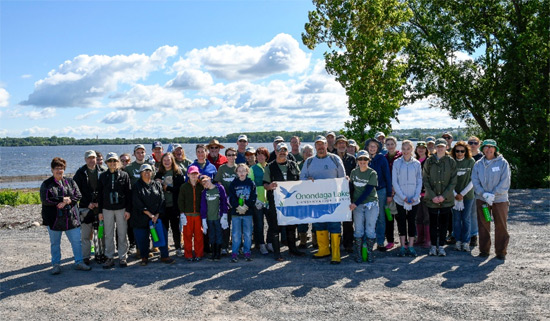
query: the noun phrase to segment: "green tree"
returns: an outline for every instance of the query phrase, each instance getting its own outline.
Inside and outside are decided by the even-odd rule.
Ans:
[[[410,41],[405,51],[408,57],[409,96],[406,101],[411,102],[421,98],[434,97],[434,106],[448,111],[452,117],[463,119],[472,127],[467,132],[478,133],[482,138],[494,138],[499,142],[501,151],[511,164],[513,171],[512,185],[516,187],[542,187],[548,184],[544,180],[549,171],[549,151],[550,94],[549,77],[550,63],[549,40],[550,13],[547,0],[486,0],[480,1],[412,0],[407,2],[414,15],[405,26]],[[461,51],[477,58],[473,59],[458,59]]]
[[[404,75],[406,64],[398,55],[407,44],[406,33],[399,28],[411,17],[411,12],[401,0],[314,0],[315,10],[309,12],[309,21],[305,26],[305,31],[302,35],[303,43],[312,50],[319,45],[326,44],[330,50],[324,53],[327,72],[335,77],[345,90],[348,97],[348,109],[353,120],[346,122],[347,134],[358,141],[363,141],[377,131],[391,132],[391,120],[397,118],[397,113],[403,101],[405,80]]]

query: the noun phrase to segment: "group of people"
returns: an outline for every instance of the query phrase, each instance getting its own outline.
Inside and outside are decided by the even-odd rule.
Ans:
[[[160,252],[160,261],[167,264],[176,262],[169,254],[168,235],[170,230],[176,254],[190,261],[200,261],[208,252],[212,261],[220,260],[222,255],[228,255],[231,262],[252,260],[252,245],[263,255],[273,254],[275,260],[282,261],[281,244],[287,245],[291,256],[304,256],[303,248],[307,248],[309,224],[279,226],[274,195],[278,182],[289,181],[347,178],[350,186],[352,222],[320,222],[311,224],[312,247],[319,248],[312,258],[330,257],[332,265],[341,262],[340,246],[358,262],[372,262],[374,246],[383,253],[399,243],[398,256],[418,256],[414,246],[428,247],[430,256],[446,256],[444,245],[452,243],[457,251],[468,251],[479,242],[480,257],[488,257],[491,248],[490,222],[494,221],[496,258],[505,260],[509,237],[506,224],[508,212],[508,190],[510,186],[510,168],[494,140],[488,139],[481,142],[476,136],[452,145],[452,133],[444,133],[441,138],[430,137],[415,143],[407,139],[401,143],[401,151],[397,150],[397,139],[380,132],[366,142],[362,151],[354,140],[329,132],[324,136],[318,136],[312,145],[301,146],[300,138],[295,136],[290,139],[290,148],[279,135],[274,139],[272,153],[266,147],[252,148],[245,134],[238,136],[237,148],[226,148],[214,138],[207,145],[197,144],[195,161],[188,160],[181,145],[173,144],[170,152],[164,152],[162,142],[153,142],[150,158],[144,145],[138,144],[133,148],[134,162],[129,154],[108,153],[103,164],[103,155],[91,149],[84,154],[84,165],[77,170],[72,179],[64,175],[66,161],[56,156],[51,162],[52,176],[43,182],[40,189],[43,223],[49,229],[53,274],[60,274],[60,238],[64,231],[72,246],[76,270],[90,270],[92,257],[106,269],[114,268],[117,251],[119,267],[127,267],[128,251],[135,246],[141,265],[147,265],[154,252]],[[152,244],[150,230],[158,225],[166,243],[157,247]],[[400,241],[394,239],[395,221]]]

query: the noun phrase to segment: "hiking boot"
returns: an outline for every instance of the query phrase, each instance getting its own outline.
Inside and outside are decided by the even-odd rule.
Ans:
[[[103,269],[109,269],[114,267],[114,263],[115,264],[113,259],[112,258],[108,258],[103,265]]]
[[[125,260],[119,260],[119,266],[122,268],[124,268],[128,266],[127,261]]]
[[[439,246],[438,251],[438,256],[444,257],[445,255],[446,257],[446,253],[443,247],[441,246]]]
[[[260,244],[260,249],[259,249],[261,254],[263,255],[267,255],[269,253],[267,248],[265,244]]]
[[[400,257],[404,257],[406,255],[407,251],[405,247],[403,246],[401,246],[399,250],[398,255]]]
[[[496,258],[503,261],[506,260],[506,256],[505,255],[499,254],[500,255],[496,255]]]
[[[385,252],[387,251],[386,247],[382,244],[383,245],[378,244],[377,246],[377,250],[381,252]]]
[[[461,251],[462,249],[462,242],[458,241],[457,241],[455,245],[455,251]]]
[[[200,262],[201,261],[201,257],[196,257],[192,260],[195,262]]]
[[[436,246],[431,246],[430,250],[428,254],[430,256],[436,256],[437,254],[437,250]]]
[[[57,275],[61,273],[61,269],[59,264],[57,264],[53,266],[51,272],[52,275]]]
[[[418,255],[414,248],[415,247],[409,247],[408,250],[409,256],[413,257],[417,257]]]
[[[184,255],[183,251],[181,249],[177,249],[176,252],[176,256],[181,257]]]
[[[165,264],[171,264],[175,263],[175,260],[173,258],[167,257],[165,258],[161,258],[161,262]]]
[[[74,267],[75,270],[86,271],[90,271],[91,269],[91,267],[87,265],[82,262],[81,263],[75,264]]]

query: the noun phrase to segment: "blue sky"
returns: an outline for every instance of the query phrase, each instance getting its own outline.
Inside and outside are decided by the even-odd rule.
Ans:
[[[300,42],[308,11],[314,9],[310,1],[115,1],[58,1],[3,1],[0,5],[0,136],[20,137],[24,136],[121,137],[158,137],[223,135],[234,132],[273,130],[339,130],[348,118],[345,92],[324,69],[323,46],[311,51]],[[402,108],[401,124],[394,123],[394,128],[425,127],[428,117],[432,127],[460,126],[460,122],[450,119],[445,112],[428,108],[426,101]]]

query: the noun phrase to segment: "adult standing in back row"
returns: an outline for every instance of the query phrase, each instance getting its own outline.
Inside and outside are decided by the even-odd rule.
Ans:
[[[483,206],[488,204],[488,208],[492,215],[495,226],[495,252],[498,259],[505,260],[509,239],[509,235],[507,231],[507,220],[509,208],[508,193],[510,186],[511,177],[510,168],[508,163],[499,152],[499,149],[495,140],[489,139],[482,142],[481,149],[484,155],[474,166],[472,176],[472,180],[475,191],[478,216],[479,232],[479,241],[480,257],[488,257],[491,245],[490,232],[490,222],[486,221],[483,214]]]

